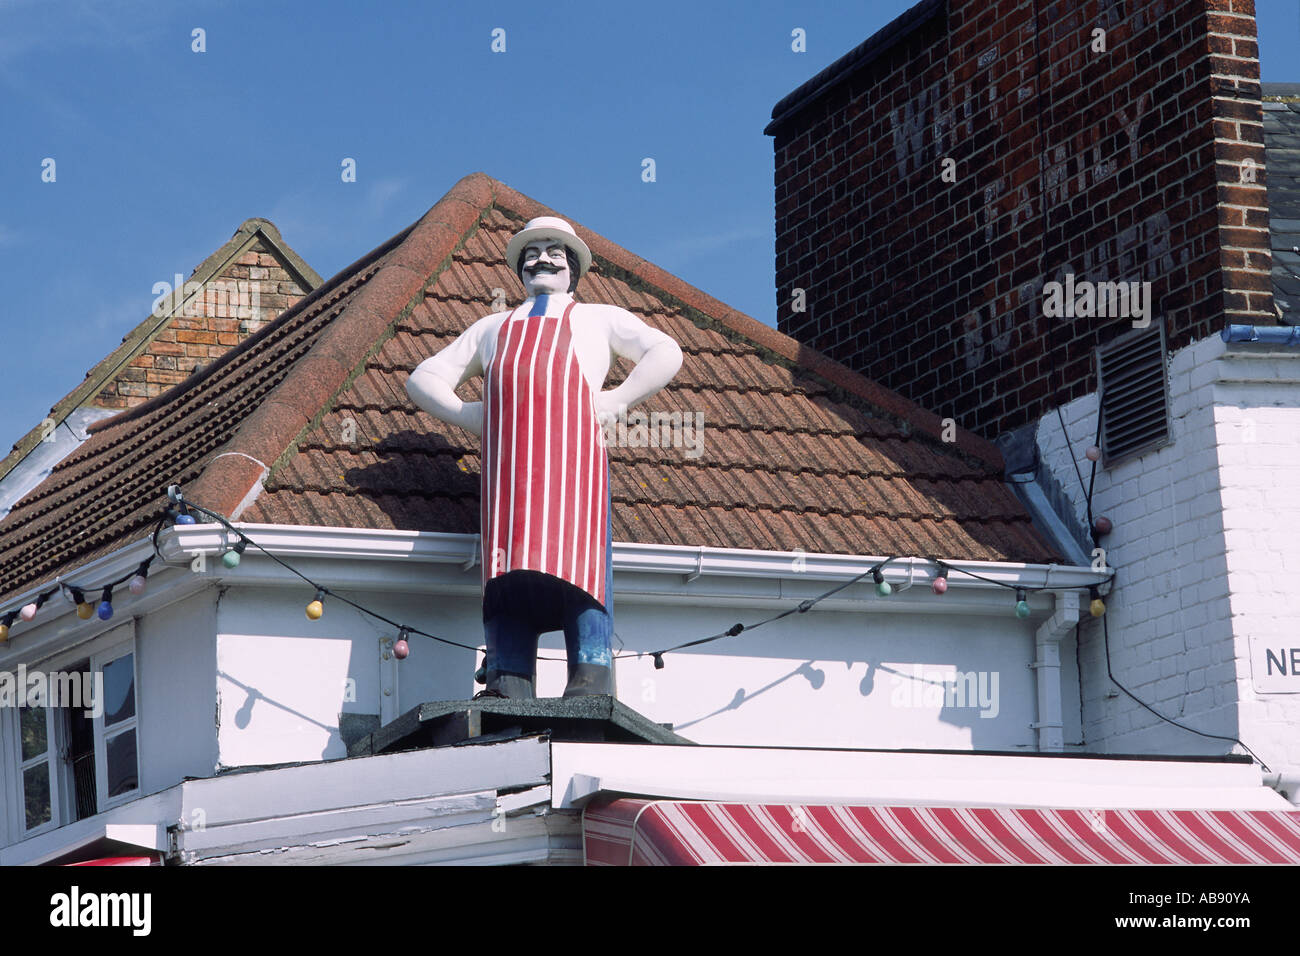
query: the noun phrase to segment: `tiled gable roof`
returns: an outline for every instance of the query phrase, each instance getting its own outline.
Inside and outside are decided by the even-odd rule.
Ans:
[[[498,288],[515,304],[524,292],[503,260],[506,241],[530,217],[555,213],[481,173],[464,178],[418,223],[348,269],[212,366],[144,406],[98,425],[92,437],[0,524],[0,599],[142,537],[165,506],[165,487],[179,481],[193,500],[243,521],[471,533],[478,531],[478,439],[415,408],[403,389],[409,371],[491,309]],[[579,286],[577,299],[622,305],[680,342],[686,359],[675,381],[644,408],[703,414],[703,452],[691,459],[681,449],[611,448],[615,540],[685,545],[1044,562],[1058,559],[1001,478],[1001,456],[991,444],[959,430],[956,444],[942,443],[937,417],[706,295],[575,224],[595,255],[592,270]],[[621,360],[611,373],[611,384],[629,369]],[[477,399],[477,383],[469,383],[461,394]]]
[[[177,330],[185,321],[183,307],[187,300],[182,290],[158,305],[157,310],[124,336],[121,344],[86,373],[84,381],[52,406],[49,417],[17,441],[10,453],[0,460],[0,480],[17,467],[48,433],[49,424],[60,424],[78,407],[122,408],[142,403],[142,399],[118,398],[120,388],[122,395],[157,394],[164,386],[154,387],[154,362],[147,362],[150,375],[136,366],[164,338],[161,348],[171,357],[158,365],[157,382],[180,383],[177,369],[188,370],[207,361],[210,354],[217,354],[231,342],[223,341],[206,349],[191,349],[177,343]],[[323,281],[283,239],[274,224],[263,218],[250,218],[240,225],[232,237],[193,270],[186,283],[204,287],[209,281],[240,272],[242,258],[252,250],[254,260],[258,252],[290,281],[288,289],[272,284],[263,298],[271,318]],[[130,386],[138,383],[149,391],[130,391]],[[248,276],[248,266],[244,263],[241,274]],[[182,331],[198,324],[190,321]]]

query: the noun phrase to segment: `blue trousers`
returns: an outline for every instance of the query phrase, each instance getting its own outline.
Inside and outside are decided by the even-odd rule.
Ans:
[[[535,571],[517,570],[490,581],[487,588],[495,594],[485,594],[485,622],[486,666],[488,673],[499,672],[535,680],[538,643],[541,634],[556,630],[564,631],[569,677],[573,676],[577,664],[589,664],[607,667],[611,665],[612,614],[584,591],[564,580]]]
[[[535,681],[538,641],[541,634],[557,630],[564,631],[569,680],[573,679],[579,663],[609,668],[612,663],[611,641],[613,634],[612,521],[607,521],[605,583],[606,607],[575,585],[554,576],[531,570],[516,570],[489,580],[485,587],[483,600],[487,673],[505,673]]]

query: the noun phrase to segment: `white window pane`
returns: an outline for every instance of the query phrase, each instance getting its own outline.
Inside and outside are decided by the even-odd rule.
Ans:
[[[106,740],[106,751],[108,796],[112,797],[134,790],[138,787],[137,772],[137,754],[135,730],[131,729]]]
[[[21,717],[22,759],[24,762],[46,752],[48,748],[46,711],[44,707],[24,707],[20,709]]]
[[[105,665],[103,669],[105,703],[104,708],[104,721],[105,727],[135,716],[134,676],[133,671],[133,654],[126,654]]]
[[[26,815],[26,828],[31,829],[51,820],[51,809],[49,767],[47,761],[26,770],[23,774],[23,781]]]

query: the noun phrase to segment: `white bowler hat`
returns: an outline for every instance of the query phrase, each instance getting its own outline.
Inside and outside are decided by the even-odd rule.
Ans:
[[[557,217],[544,216],[532,219],[509,241],[506,251],[506,262],[514,272],[518,273],[520,259],[524,249],[529,243],[543,239],[551,239],[558,240],[577,255],[578,263],[578,278],[585,274],[591,264],[591,252],[582,239],[578,237],[570,224]]]

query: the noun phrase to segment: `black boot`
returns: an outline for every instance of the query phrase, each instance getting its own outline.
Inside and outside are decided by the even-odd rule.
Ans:
[[[564,697],[603,695],[613,695],[614,691],[612,675],[610,666],[587,663],[578,663],[573,670],[563,694]]]
[[[490,670],[487,672],[486,691],[494,691],[509,699],[533,699],[535,695],[534,683],[532,678],[526,675]]]

